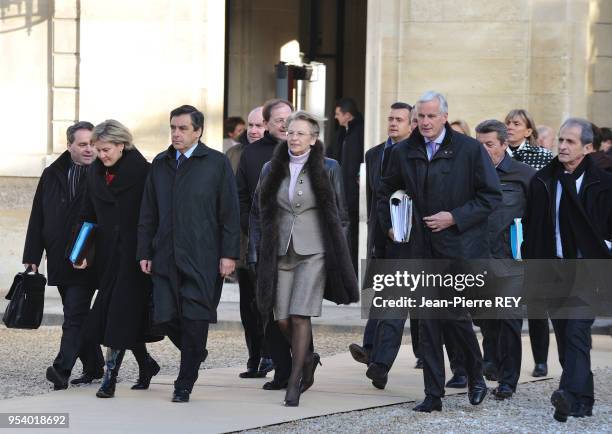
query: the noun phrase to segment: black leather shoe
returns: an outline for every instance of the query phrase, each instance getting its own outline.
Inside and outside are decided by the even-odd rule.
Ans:
[[[417,369],[423,369],[424,367],[423,359],[419,358],[417,358],[417,361],[414,368]]]
[[[433,411],[442,411],[442,402],[440,398],[431,396],[432,395],[427,395],[424,400],[424,401],[419,404],[413,408],[413,411],[430,413]]]
[[[534,368],[534,369],[532,373],[532,377],[544,377],[548,375],[547,363],[537,363]]]
[[[483,362],[483,373],[486,379],[490,381],[498,381],[498,370],[494,363],[489,362],[485,362],[484,364]]]
[[[591,418],[592,414],[592,405],[589,405],[576,401],[572,407],[570,414],[570,416],[577,418],[581,418],[586,416]]]
[[[483,401],[487,394],[488,390],[486,385],[483,380],[483,383],[479,383],[469,388],[468,392],[468,396],[470,404],[475,405],[479,405]]]
[[[272,381],[264,383],[263,387],[261,387],[265,390],[279,390],[284,389],[287,387],[288,381],[286,380],[281,380],[273,379]]]
[[[368,365],[369,363],[369,351],[362,347],[354,343],[349,345],[349,350],[352,357],[355,361]]]
[[[511,398],[514,392],[511,386],[507,384],[504,383],[500,383],[497,388],[495,388],[492,392],[496,400],[502,400],[506,399]]]
[[[454,374],[449,380],[446,384],[445,387],[450,388],[464,388],[468,386],[467,376],[458,375]]]
[[[573,402],[571,398],[565,391],[561,390],[556,390],[551,397],[551,402],[555,409],[555,411],[553,415],[554,419],[560,422],[566,422],[568,417],[570,414]]]
[[[139,365],[139,377],[136,383],[130,388],[133,390],[145,390],[149,388],[152,377],[156,376],[160,372],[160,367],[156,361],[147,353],[147,358],[145,364],[145,366],[141,367]]]
[[[388,378],[388,370],[385,365],[378,363],[371,363],[368,368],[366,372],[366,376],[372,380],[373,386],[379,389],[384,389],[386,386]]]
[[[257,368],[247,367],[247,369],[246,371],[239,374],[239,377],[242,378],[259,378],[259,372]]]
[[[46,371],[46,379],[54,384],[54,390],[65,390],[68,386],[68,378],[63,376],[54,366],[49,366]]]
[[[264,378],[270,372],[275,368],[273,360],[270,358],[262,358],[259,365],[258,370],[258,375],[260,378]]]
[[[301,383],[296,385],[288,385],[284,401],[283,402],[284,406],[289,407],[295,407],[299,406],[299,402],[303,387]]]
[[[86,384],[90,384],[94,380],[101,379],[103,376],[103,372],[95,375],[92,375],[87,373],[83,373],[81,377],[78,377],[70,381],[70,384],[77,385]]]
[[[190,392],[186,389],[175,389],[173,393],[172,400],[170,401],[174,402],[179,403],[184,403],[189,402],[190,396]]]
[[[306,391],[313,385],[314,381],[314,376],[317,366],[322,364],[320,360],[320,355],[317,353],[312,353],[310,360],[305,364],[303,368],[303,372],[301,382],[301,393]]]

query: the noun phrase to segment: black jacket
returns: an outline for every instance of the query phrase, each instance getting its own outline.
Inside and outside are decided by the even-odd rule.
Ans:
[[[322,230],[325,242],[325,261],[327,278],[324,291],[325,298],[338,304],[348,304],[359,300],[358,282],[350,258],[347,239],[348,219],[342,193],[343,189],[340,168],[335,160],[325,158],[322,143],[317,140],[304,167],[309,175],[321,214]],[[278,237],[278,204],[276,197],[282,182],[289,174],[289,160],[287,143],[283,142],[277,147],[271,160],[262,170],[260,184],[254,198],[250,221],[249,236],[249,262],[258,263],[256,297],[259,310],[265,314],[271,312],[275,301],[276,289]]]
[[[44,251],[46,251],[48,280],[49,285],[83,285],[92,287],[96,285],[95,273],[93,269],[81,270],[75,270],[68,259],[69,252],[73,231],[78,223],[83,202],[86,182],[85,177],[81,180],[74,199],[69,202],[67,179],[71,161],[70,153],[66,150],[57,160],[44,170],[39,181],[34,198],[28,226],[23,256],[23,263],[39,265]]]
[[[242,153],[236,174],[236,180],[240,205],[240,225],[244,234],[248,234],[249,215],[252,204],[252,198],[258,183],[262,167],[271,159],[275,148],[279,142],[277,139],[266,131],[263,138],[245,147]]]
[[[240,250],[239,208],[235,182],[229,161],[224,154],[199,143],[190,157],[177,169],[176,151],[172,146],[155,157],[145,186],[138,229],[138,243],[137,258],[152,260],[153,293],[154,297],[154,323],[161,323],[184,316],[190,319],[216,322],[216,309],[220,299],[223,279],[219,275],[220,258],[238,258]]]
[[[582,234],[578,240],[578,246],[585,259],[604,259],[612,257],[610,251],[603,241],[612,239],[612,175],[597,167],[587,154],[586,168],[580,191],[578,193],[579,201],[572,201],[580,216],[581,224],[577,229]],[[551,259],[556,258],[556,240],[555,236],[556,218],[556,206],[557,174],[564,169],[556,156],[551,163],[536,173],[531,182],[528,199],[527,208],[523,222],[524,241],[522,249],[523,257],[533,259]]]
[[[335,146],[329,149],[327,155],[331,158],[337,160],[341,168],[347,206],[350,215],[353,219],[357,218],[359,206],[359,189],[358,178],[360,169],[360,165],[364,160],[364,122],[362,116],[356,116],[349,124],[348,128],[341,127],[339,128]]]
[[[105,177],[106,167],[97,159],[88,170],[87,184],[87,195],[82,213],[82,220],[97,223],[95,238],[96,256],[94,261],[100,278],[99,292],[87,321],[87,333],[97,342],[109,347],[121,349],[131,348],[135,344],[144,341],[148,328],[148,309],[151,286],[150,278],[142,272],[136,258],[136,232],[139,216],[140,205],[145,181],[150,165],[138,150],[124,151],[122,158],[114,165],[115,177],[110,186],[106,185]]]
[[[496,207],[489,217],[488,221],[490,249],[492,258],[512,258],[512,253],[510,239],[510,226],[513,222],[515,218],[522,218],[526,207],[529,184],[536,171],[536,170],[526,164],[516,161],[506,153],[503,159],[496,168],[501,183],[502,199],[501,206]]]
[[[417,128],[407,140],[395,146],[391,154],[391,159],[379,187],[377,208],[381,226],[386,234],[391,227],[389,197],[398,189],[404,190],[413,199],[413,224],[410,241],[403,251],[406,258],[452,258],[465,259],[490,257],[487,233],[487,220],[492,211],[500,205],[502,199],[499,179],[489,156],[478,141],[453,131],[447,123],[443,142],[432,160],[428,161],[424,139]],[[456,224],[438,233],[434,233],[424,225],[423,217],[432,215],[441,211],[451,212]]]

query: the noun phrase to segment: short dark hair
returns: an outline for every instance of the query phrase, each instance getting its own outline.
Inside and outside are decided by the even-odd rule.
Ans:
[[[394,103],[389,107],[392,109],[405,109],[409,111],[410,113],[412,110],[412,106],[409,104],[403,102],[399,102],[399,101]]]
[[[342,98],[336,101],[335,107],[340,109],[343,113],[350,113],[356,117],[361,115],[361,114],[357,106],[357,104],[353,98],[348,97],[346,98]]]
[[[246,125],[246,123],[243,118],[242,118],[238,116],[231,116],[226,119],[224,123],[224,131],[226,135],[233,132],[238,125]]]
[[[612,129],[611,129],[607,127],[602,127],[601,129],[600,127],[601,138],[601,142],[606,142],[604,141],[612,140]]]
[[[185,114],[189,114],[191,119],[192,127],[196,130],[201,129],[200,137],[202,136],[204,123],[204,114],[194,107],[190,105],[183,105],[177,108],[176,108],[170,112],[170,120],[174,117],[180,116]]]
[[[89,131],[93,131],[94,125],[87,121],[79,121],[67,128],[66,135],[67,139],[67,143],[70,144],[74,142],[75,138],[75,133],[79,130],[84,129]]]
[[[278,106],[283,104],[288,106],[293,113],[294,109],[293,105],[287,100],[279,98],[274,98],[276,99],[271,99],[265,102],[262,109],[262,116],[265,122],[269,122],[272,110]]]
[[[502,122],[497,120],[492,119],[490,120],[486,120],[482,122],[476,126],[476,134],[485,134],[495,132],[499,141],[503,144],[507,141],[508,134],[506,125]]]

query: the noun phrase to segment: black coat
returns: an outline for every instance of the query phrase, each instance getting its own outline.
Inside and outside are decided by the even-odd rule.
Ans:
[[[354,220],[358,218],[359,202],[359,187],[358,180],[361,162],[362,164],[364,160],[364,122],[362,116],[356,116],[349,124],[348,128],[340,127],[338,133],[335,146],[329,149],[328,154],[329,157],[337,160],[341,168],[347,206],[350,218]]]
[[[501,205],[495,209],[488,219],[490,249],[492,258],[513,258],[512,253],[510,239],[510,227],[515,218],[522,218],[526,207],[529,184],[536,171],[536,170],[526,164],[516,161],[506,153],[503,159],[496,168],[500,180],[502,193],[502,201]]]
[[[112,348],[123,349],[130,348],[135,344],[144,341],[148,328],[148,310],[151,286],[150,278],[141,272],[140,267],[136,259],[136,235],[140,206],[144,185],[150,165],[137,149],[124,152],[122,157],[114,166],[115,177],[110,185],[106,185],[105,177],[106,167],[97,159],[88,170],[87,184],[87,195],[82,214],[82,220],[97,224],[95,239],[96,256],[94,260],[99,276],[99,291],[88,319],[87,329],[95,341]]]
[[[46,251],[48,280],[49,285],[80,285],[92,287],[96,285],[95,273],[92,269],[82,270],[75,270],[68,259],[73,231],[79,221],[85,190],[85,177],[81,180],[74,199],[70,202],[67,182],[68,172],[71,162],[70,152],[65,151],[57,160],[44,170],[39,181],[34,198],[28,226],[23,256],[23,263],[39,265],[44,250]]]
[[[604,241],[612,239],[612,175],[597,167],[587,154],[586,168],[580,191],[578,193],[579,201],[571,201],[580,216],[580,225],[576,229],[581,235],[577,241],[580,251],[585,259],[606,259],[612,256]],[[536,173],[531,181],[526,212],[523,221],[524,242],[522,248],[523,257],[533,259],[556,259],[556,237],[555,239],[557,173],[564,169],[556,156],[551,163]]]
[[[240,204],[240,224],[244,235],[248,234],[249,218],[253,195],[257,186],[262,168],[272,157],[274,150],[278,143],[277,139],[266,131],[263,138],[245,147],[242,153],[236,174],[236,179]]]
[[[381,180],[377,196],[378,217],[385,234],[391,227],[389,197],[399,189],[404,190],[413,199],[413,224],[410,241],[403,250],[405,258],[452,258],[465,259],[490,257],[487,233],[487,218],[501,202],[500,182],[490,158],[480,143],[474,139],[453,131],[447,122],[444,141],[432,160],[428,161],[424,139],[417,128],[406,141],[399,143],[392,151],[389,164]],[[434,233],[426,227],[422,219],[442,211],[451,212],[456,224],[438,233]]]
[[[348,220],[342,194],[343,190],[340,168],[335,160],[325,158],[322,142],[317,141],[310,151],[310,155],[303,169],[308,172],[321,215],[322,231],[325,242],[325,262],[327,278],[323,297],[340,305],[359,301],[358,283],[350,258],[347,236]],[[250,218],[249,237],[249,263],[258,262],[256,297],[259,310],[264,314],[271,312],[275,301],[277,280],[278,222],[278,204],[276,197],[282,182],[289,174],[289,160],[287,143],[283,142],[277,147],[270,162],[265,165],[262,171],[258,189],[255,194]]]
[[[216,309],[220,299],[223,280],[219,273],[220,258],[239,258],[240,248],[239,208],[235,182],[230,162],[224,154],[199,143],[189,158],[177,169],[176,150],[172,146],[154,158],[144,192],[138,229],[138,243],[137,258],[152,260],[154,307],[154,323],[163,323],[183,316],[190,319],[216,322]]]

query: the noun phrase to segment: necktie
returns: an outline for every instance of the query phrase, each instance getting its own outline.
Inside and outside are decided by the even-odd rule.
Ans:
[[[426,144],[427,149],[428,159],[431,160],[437,151],[438,149],[438,144],[435,142],[433,141],[431,141]]]
[[[383,175],[385,171],[385,169],[388,163],[388,159],[392,149],[392,146],[386,146],[383,151],[380,168],[381,168],[381,175]]]
[[[177,170],[181,165],[186,159],[185,155],[181,153],[179,156],[179,158],[177,160]]]

